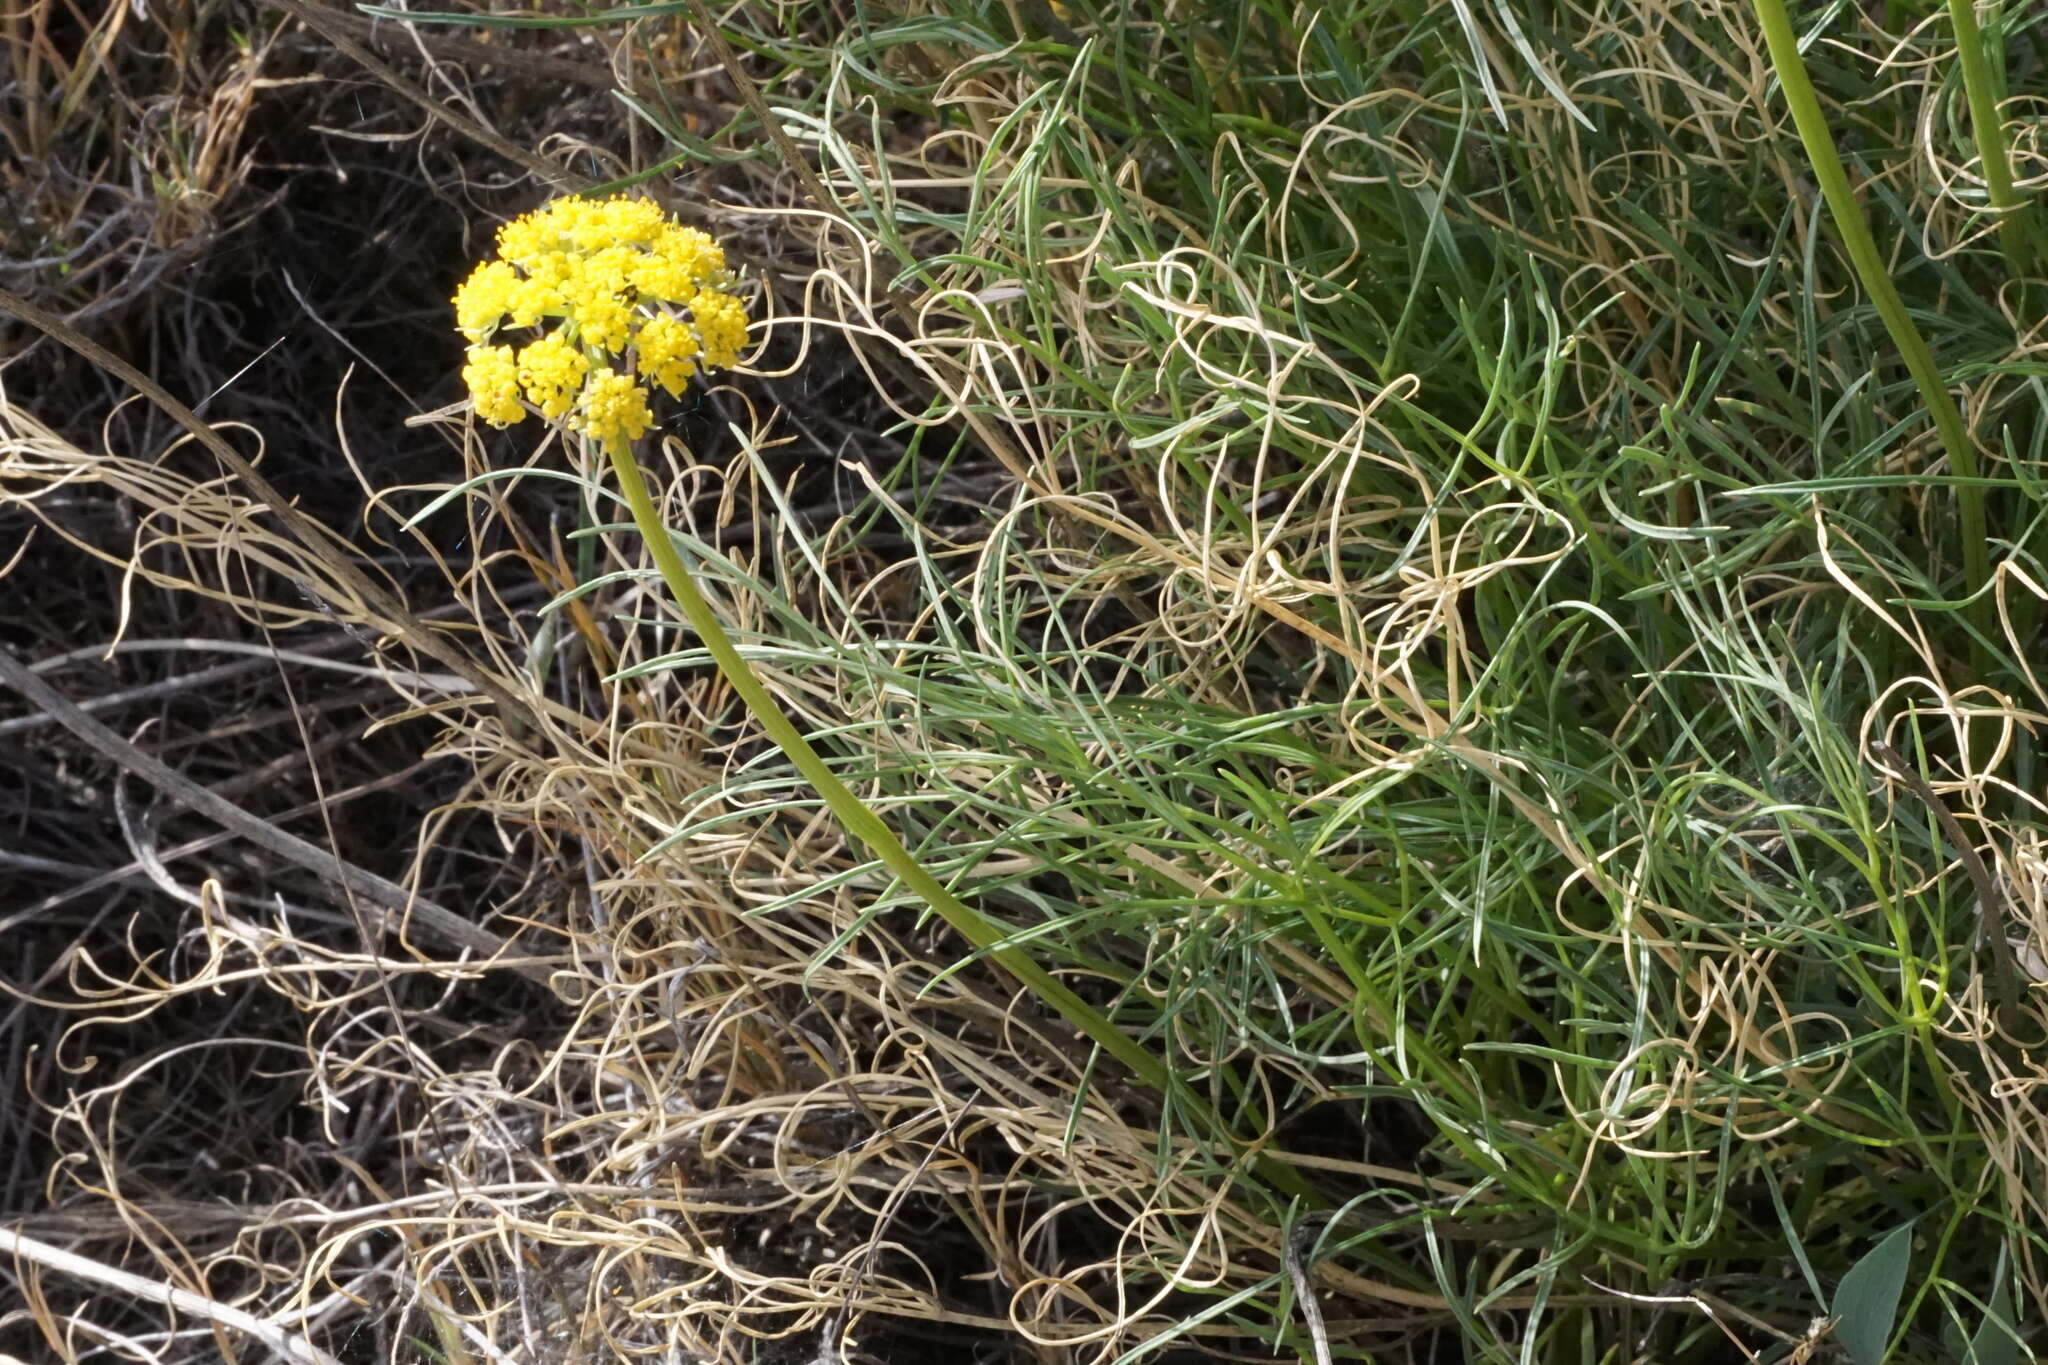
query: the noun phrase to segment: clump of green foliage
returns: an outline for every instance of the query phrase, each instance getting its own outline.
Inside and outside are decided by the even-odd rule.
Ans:
[[[1155,1211],[1089,1266],[1041,1267],[1110,1320],[1118,1362],[1213,1335],[1311,1354],[1455,1337],[1474,1360],[1805,1357],[1823,1340],[1855,1361],[2010,1360],[2043,1311],[2048,1132],[2031,1072],[2048,1053],[2037,675],[2044,469],[2037,155],[2007,97],[2042,81],[2041,13],[2014,6],[1979,31],[1967,8],[1436,4],[991,5],[943,0],[916,14],[741,8],[725,24],[783,133],[699,133],[644,99],[634,114],[700,166],[815,166],[820,261],[858,346],[895,355],[901,458],[847,521],[751,575],[686,537],[719,598],[763,604],[744,648],[802,689],[819,749],[947,886],[1009,927],[1003,947],[1074,983],[1176,1078],[1151,1111],[1123,1110],[1156,1159],[1153,1181],[1212,1201]],[[927,525],[947,480],[980,463],[1005,479],[970,543]],[[802,776],[762,756],[731,781],[753,807],[810,801]],[[886,889],[830,945],[835,952],[921,903]],[[1115,1089],[1107,1060],[1058,1097],[1071,1121]],[[883,567],[853,551],[865,535],[910,547]],[[937,935],[928,970],[949,974],[969,948]],[[724,815],[678,826],[649,857],[716,829]],[[1094,1197],[1078,1154],[1056,1201]],[[1029,1323],[1056,1298],[1020,1291],[1012,1311]],[[1301,1311],[1313,1284],[1332,1325]]]

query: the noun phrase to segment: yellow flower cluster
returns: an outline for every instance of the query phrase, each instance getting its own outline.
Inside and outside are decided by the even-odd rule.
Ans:
[[[501,425],[519,420],[524,414],[519,401],[519,384],[511,346],[472,346],[463,371],[463,378],[472,395],[476,412],[486,420]]]
[[[733,293],[722,250],[703,232],[671,222],[652,202],[617,196],[609,199],[562,199],[509,223],[498,233],[498,258],[481,263],[454,294],[456,325],[470,343],[463,375],[478,416],[498,426],[518,422],[525,414],[522,397],[550,420],[562,419],[600,441],[637,439],[652,425],[644,379],[678,396],[698,369],[736,365],[748,331],[745,306]],[[519,348],[491,342],[505,328],[545,328],[542,336]],[[614,359],[626,360],[626,370],[613,369]]]
[[[518,380],[521,387],[547,419],[560,419],[572,406],[591,365],[584,353],[557,333],[550,333],[524,347],[518,355]]]
[[[666,316],[653,318],[641,328],[638,338],[638,353],[641,372],[665,389],[673,396],[678,396],[695,370],[694,361],[701,350],[696,334],[689,328]]]
[[[636,440],[652,425],[652,415],[647,403],[646,391],[628,375],[604,369],[593,376],[585,390],[579,420],[579,427],[600,439]]]

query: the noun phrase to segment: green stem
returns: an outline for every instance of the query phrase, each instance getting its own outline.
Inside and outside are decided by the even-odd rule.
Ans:
[[[1775,68],[1814,175],[1852,264],[1926,404],[1954,474],[1967,481],[1978,477],[1978,460],[1964,423],[1929,349],[1905,309],[1850,185],[1798,47],[1798,42],[1782,0],[1752,0]],[[1968,618],[1979,636],[1974,652],[1982,654],[1983,641],[1995,638],[1990,598],[1979,595],[1990,577],[1983,489],[1967,482],[1957,488],[1966,595],[1975,597]]]
[[[614,440],[603,445],[636,525],[677,604],[725,678],[760,725],[839,819],[889,870],[936,911],[945,922],[1155,1091],[1175,1098],[1215,1135],[1242,1153],[1246,1145],[1233,1137],[1210,1105],[1174,1076],[1169,1068],[1012,943],[1005,928],[966,905],[926,870],[873,810],[839,780],[754,674],[697,588],[653,502],[634,455],[625,443]],[[1324,1201],[1292,1167],[1264,1153],[1253,1158],[1253,1167],[1276,1188],[1320,1207]]]
[[[1948,0],[1971,118],[1973,135],[1992,208],[1999,216],[1999,233],[2011,277],[2017,281],[2032,277],[2038,258],[2038,246],[2032,214],[2015,189],[2004,141],[1995,86],[1976,19],[1974,0]]]

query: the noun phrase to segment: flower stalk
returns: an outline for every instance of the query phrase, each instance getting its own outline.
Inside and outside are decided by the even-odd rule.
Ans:
[[[1993,75],[1975,13],[1975,0],[1949,0],[1949,8],[1975,143],[1989,203],[1998,217],[1998,230],[2011,277],[2022,282],[2034,277],[2040,262],[2038,228],[2029,204],[2018,195],[2009,163]]]
[[[1975,446],[1930,349],[1911,318],[1893,282],[1850,183],[1799,48],[1798,38],[1782,0],[1752,0],[1775,70],[1829,214],[1861,284],[1871,300],[1926,405],[1958,485],[1958,518],[1964,569],[1964,595],[1972,599],[1968,618],[1977,635],[1972,651],[1982,660],[1984,641],[1994,637],[1991,604],[1985,591],[1990,577],[1985,501]]]

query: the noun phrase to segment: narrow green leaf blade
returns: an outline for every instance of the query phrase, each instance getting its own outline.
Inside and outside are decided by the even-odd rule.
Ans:
[[[1967,1365],[2017,1365],[2021,1358],[2021,1344],[2016,1323],[2017,1317],[2010,1290],[2001,1276],[2000,1282],[1990,1298],[1987,1316],[1971,1339],[1964,1360]]]

